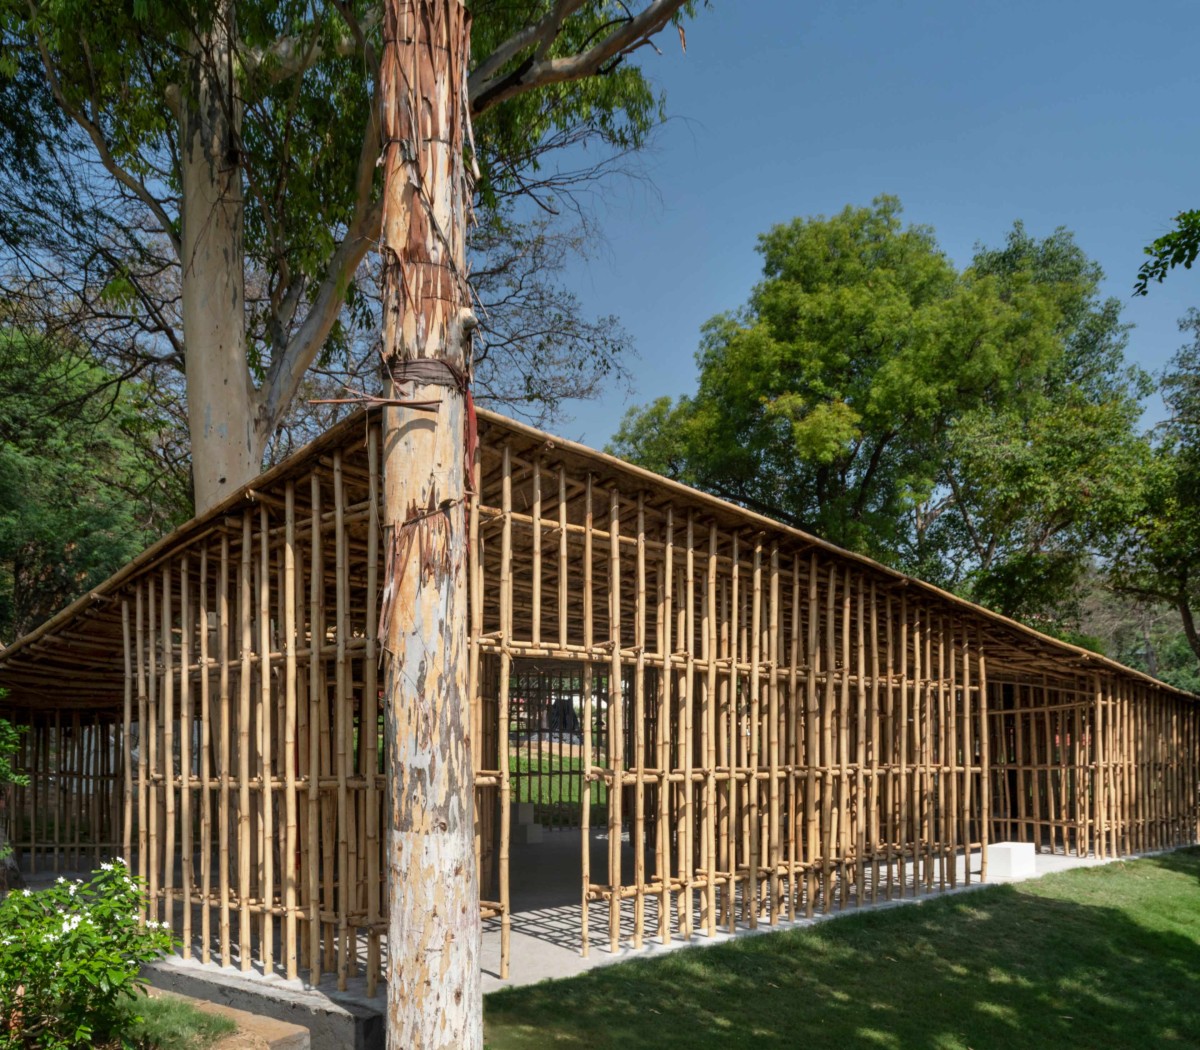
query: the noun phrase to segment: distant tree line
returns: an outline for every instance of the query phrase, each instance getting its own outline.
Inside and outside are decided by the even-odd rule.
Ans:
[[[1160,385],[1172,415],[1149,435],[1139,429],[1143,404],[1154,379],[1124,359],[1129,333],[1116,299],[1100,296],[1101,271],[1063,228],[1039,240],[1017,222],[1001,247],[978,247],[969,265],[960,270],[942,252],[930,227],[903,224],[898,200],[881,196],[869,207],[848,207],[834,217],[801,218],[775,227],[758,239],[764,276],[742,309],[714,317],[703,327],[695,393],[631,409],[609,447],[617,455],[782,519],[1053,633],[1102,648],[1190,687],[1195,681],[1200,644],[1193,618],[1197,591],[1193,569],[1200,541],[1200,312],[1182,322],[1194,342],[1177,355]],[[1168,607],[1175,632],[1091,628],[1099,593],[1122,593],[1130,621]]]

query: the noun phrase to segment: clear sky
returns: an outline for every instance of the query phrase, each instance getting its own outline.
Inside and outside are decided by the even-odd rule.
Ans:
[[[1105,292],[1123,299],[1125,320],[1135,325],[1127,355],[1152,371],[1160,369],[1183,341],[1175,322],[1192,305],[1200,306],[1200,270],[1175,272],[1145,299],[1129,294],[1146,243],[1167,230],[1177,211],[1200,206],[1200,96],[1194,51],[1200,34],[1200,5],[1194,2],[1111,3],[1106,0],[995,3],[761,0],[716,0],[688,26],[686,56],[673,29],[656,39],[663,56],[644,50],[641,65],[665,91],[671,120],[641,163],[653,186],[614,182],[595,206],[609,242],[595,260],[573,267],[567,280],[591,313],[619,315],[639,349],[633,393],[575,405],[556,431],[600,447],[608,440],[628,405],[693,391],[699,326],[713,314],[742,305],[760,274],[755,237],[775,223],[867,203],[881,192],[900,197],[907,221],[933,225],[942,248],[962,266],[978,243],[998,246],[1016,218],[1038,237],[1064,225],[1107,274]],[[1151,404],[1146,419],[1152,423],[1162,406]]]

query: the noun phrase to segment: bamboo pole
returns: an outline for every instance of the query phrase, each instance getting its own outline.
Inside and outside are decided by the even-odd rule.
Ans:
[[[808,593],[805,751],[805,768],[806,780],[804,801],[806,836],[805,865],[807,873],[806,892],[806,916],[811,919],[814,913],[817,882],[818,858],[822,857],[819,816],[816,806],[818,768],[823,764],[818,744],[819,705],[817,689],[817,677],[819,654],[818,562],[815,552],[809,562]]]
[[[122,629],[124,672],[123,718],[121,736],[123,779],[123,800],[122,855],[131,865],[134,801],[131,738],[134,684],[132,665],[132,646],[129,598],[122,599]],[[31,866],[33,862],[37,809],[36,804],[31,812],[35,819],[31,821],[30,852]],[[36,742],[31,720],[31,729],[24,744],[32,755],[36,755]],[[36,788],[36,771],[33,772],[32,781]],[[33,763],[27,761],[26,768],[31,768]]]
[[[703,801],[705,876],[705,904],[706,936],[715,937],[717,921],[716,908],[718,812],[717,787],[717,715],[718,693],[716,658],[717,654],[717,584],[718,532],[716,524],[711,522],[709,530],[709,547],[705,585],[705,604],[702,628],[702,654],[707,666],[703,712],[703,737],[705,777]]]
[[[211,963],[212,933],[211,883],[212,879],[212,797],[211,768],[212,762],[210,619],[208,597],[209,550],[206,545],[201,547],[199,559],[199,583],[197,600],[198,648],[200,699],[200,732],[199,769],[201,793],[200,822],[200,897],[203,903],[201,910],[201,961],[205,964]],[[220,863],[224,868],[226,858],[220,857]]]
[[[608,731],[609,752],[608,765],[610,773],[608,797],[609,873],[609,931],[610,951],[615,955],[620,949],[622,804],[624,724],[621,652],[621,622],[620,515],[618,491],[614,488],[610,493],[609,540],[609,618],[611,649],[611,663],[609,677]]]
[[[309,742],[307,788],[308,832],[308,881],[310,890],[309,943],[310,984],[319,985],[322,968],[321,935],[322,888],[320,881],[320,836],[321,816],[320,789],[322,720],[321,716],[322,670],[318,642],[324,640],[324,562],[321,505],[322,489],[319,475],[314,471],[310,480],[310,540],[311,548],[309,574],[310,592],[309,627],[310,636],[309,677]]]
[[[588,661],[583,667],[583,774],[581,796],[581,955],[585,959],[589,954],[590,926],[589,903],[590,899],[591,817],[593,775],[593,692],[592,665]],[[583,593],[583,628],[585,649],[590,653],[594,644],[593,569],[593,478],[589,473],[586,480],[584,516]]]
[[[647,600],[646,591],[646,527],[644,494],[639,491],[637,499],[636,598],[634,613],[634,643],[636,654],[633,725],[631,729],[634,751],[635,777],[634,821],[631,831],[631,840],[634,854],[635,898],[635,923],[634,948],[643,948],[645,912],[645,705],[645,664]]]
[[[334,450],[333,477],[335,523],[335,614],[337,649],[335,671],[335,704],[333,714],[337,787],[337,840],[339,884],[337,891],[337,978],[339,990],[345,991],[348,981],[351,932],[349,922],[350,894],[353,883],[350,876],[348,773],[350,758],[349,664],[346,643],[349,632],[347,598],[348,572],[344,485],[340,450]]]
[[[506,647],[501,656],[499,702],[499,718],[501,834],[499,861],[501,920],[501,980],[508,977],[511,925],[509,868],[511,820],[509,733],[511,657],[507,648],[513,636],[512,521],[512,476],[510,447],[506,443],[503,453],[502,476],[502,510],[504,514],[501,555],[500,586],[501,637]]]
[[[980,881],[987,882],[987,859],[991,819],[991,792],[989,788],[991,763],[988,686],[985,649],[981,635],[977,640],[978,692],[980,708],[980,761],[983,774],[981,778],[982,787],[981,804],[981,858]]]
[[[682,622],[680,640],[684,657],[684,684],[680,696],[679,732],[680,736],[680,768],[683,774],[682,806],[678,816],[678,872],[681,885],[678,905],[680,934],[688,942],[693,934],[694,881],[696,858],[694,838],[695,820],[694,778],[695,646],[696,629],[695,618],[695,565],[694,514],[689,510],[685,535],[683,605],[680,611]]]
[[[368,997],[375,994],[381,973],[381,943],[379,929],[382,921],[381,894],[382,882],[379,834],[380,824],[379,773],[378,638],[380,505],[379,431],[372,426],[368,432],[368,462],[369,504],[365,614],[366,647],[364,653],[363,715],[360,724],[360,749],[365,732],[365,750],[364,771],[366,776],[365,819],[368,939],[366,984]],[[471,500],[472,514],[477,522],[477,498]],[[471,569],[476,558],[476,549],[473,544],[470,548]],[[481,593],[474,596],[476,606],[481,602]],[[477,750],[478,741],[474,732],[471,739]],[[478,662],[477,645],[472,663]],[[475,688],[467,694],[474,699]],[[473,491],[479,492],[477,480]]]
[[[251,858],[252,825],[251,806],[251,750],[250,731],[252,711],[251,679],[252,671],[252,511],[246,510],[242,517],[242,543],[240,553],[240,589],[239,594],[240,652],[238,731],[238,890],[239,912],[238,944],[241,970],[248,971],[252,968]]]
[[[285,486],[285,540],[283,548],[283,645],[285,657],[284,678],[284,717],[285,835],[283,855],[284,915],[284,958],[286,979],[297,980],[299,972],[297,925],[297,868],[298,832],[296,751],[297,707],[296,541],[295,482],[290,479]]]
[[[231,623],[229,605],[230,575],[230,544],[228,534],[221,534],[219,584],[217,597],[219,674],[218,678],[220,723],[218,751],[219,789],[218,810],[219,886],[220,899],[219,928],[219,948],[222,967],[231,965],[230,875],[232,859],[230,855],[231,721],[230,668],[230,635]]]
[[[798,802],[799,729],[798,688],[801,624],[800,558],[794,551],[791,558],[792,566],[791,611],[792,616],[789,654],[786,729],[787,808],[786,819],[788,851],[787,862],[787,878],[788,890],[787,917],[789,922],[795,922],[798,899],[797,875],[800,828]]]
[[[663,662],[659,688],[659,705],[657,722],[659,734],[658,768],[660,772],[659,798],[657,875],[661,886],[659,904],[659,936],[664,946],[671,941],[671,863],[670,824],[671,786],[668,778],[672,752],[671,721],[673,673],[671,662],[672,646],[674,566],[674,528],[673,507],[667,506],[665,522],[665,544],[660,578],[661,610],[659,617],[660,635],[658,646]]]
[[[186,552],[181,556],[179,567],[180,605],[180,767],[180,822],[182,901],[182,938],[181,955],[186,959],[192,956],[192,896],[194,881],[194,836],[192,818],[192,760],[191,747],[194,725],[190,684],[191,645],[194,629],[191,604],[189,558]]]

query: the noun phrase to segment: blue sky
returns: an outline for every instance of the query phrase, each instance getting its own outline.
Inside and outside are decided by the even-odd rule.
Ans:
[[[658,37],[662,57],[643,50],[642,66],[665,92],[671,120],[640,164],[652,187],[635,181],[613,181],[593,204],[608,241],[591,261],[572,267],[567,281],[592,314],[617,313],[640,350],[632,396],[614,391],[598,402],[577,404],[555,430],[599,447],[608,440],[628,405],[693,391],[699,326],[713,314],[742,305],[760,273],[755,237],[772,225],[801,215],[830,214],[888,192],[902,199],[907,221],[932,225],[948,256],[962,266],[978,243],[998,246],[1016,218],[1039,237],[1065,225],[1107,275],[1105,292],[1123,299],[1125,320],[1135,325],[1127,355],[1151,370],[1160,370],[1182,341],[1175,322],[1191,305],[1200,306],[1200,272],[1179,271],[1143,299],[1129,295],[1145,243],[1167,230],[1177,211],[1200,206],[1200,98],[1193,52],[1200,30],[1200,4],[1170,1],[1136,6],[1104,2],[913,3],[716,0],[688,26],[686,56],[673,30]],[[1162,406],[1150,404],[1145,421],[1152,422]]]

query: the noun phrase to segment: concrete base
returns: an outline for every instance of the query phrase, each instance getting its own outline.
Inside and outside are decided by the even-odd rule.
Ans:
[[[1021,879],[1035,876],[1037,872],[1035,847],[1033,843],[1009,842],[991,843],[987,848],[988,874],[990,879]]]
[[[152,987],[226,1006],[297,1025],[308,1031],[311,1050],[385,1050],[384,1000],[382,995],[372,999],[323,987],[316,989],[277,977],[266,977],[172,956],[144,967],[143,974]]]

